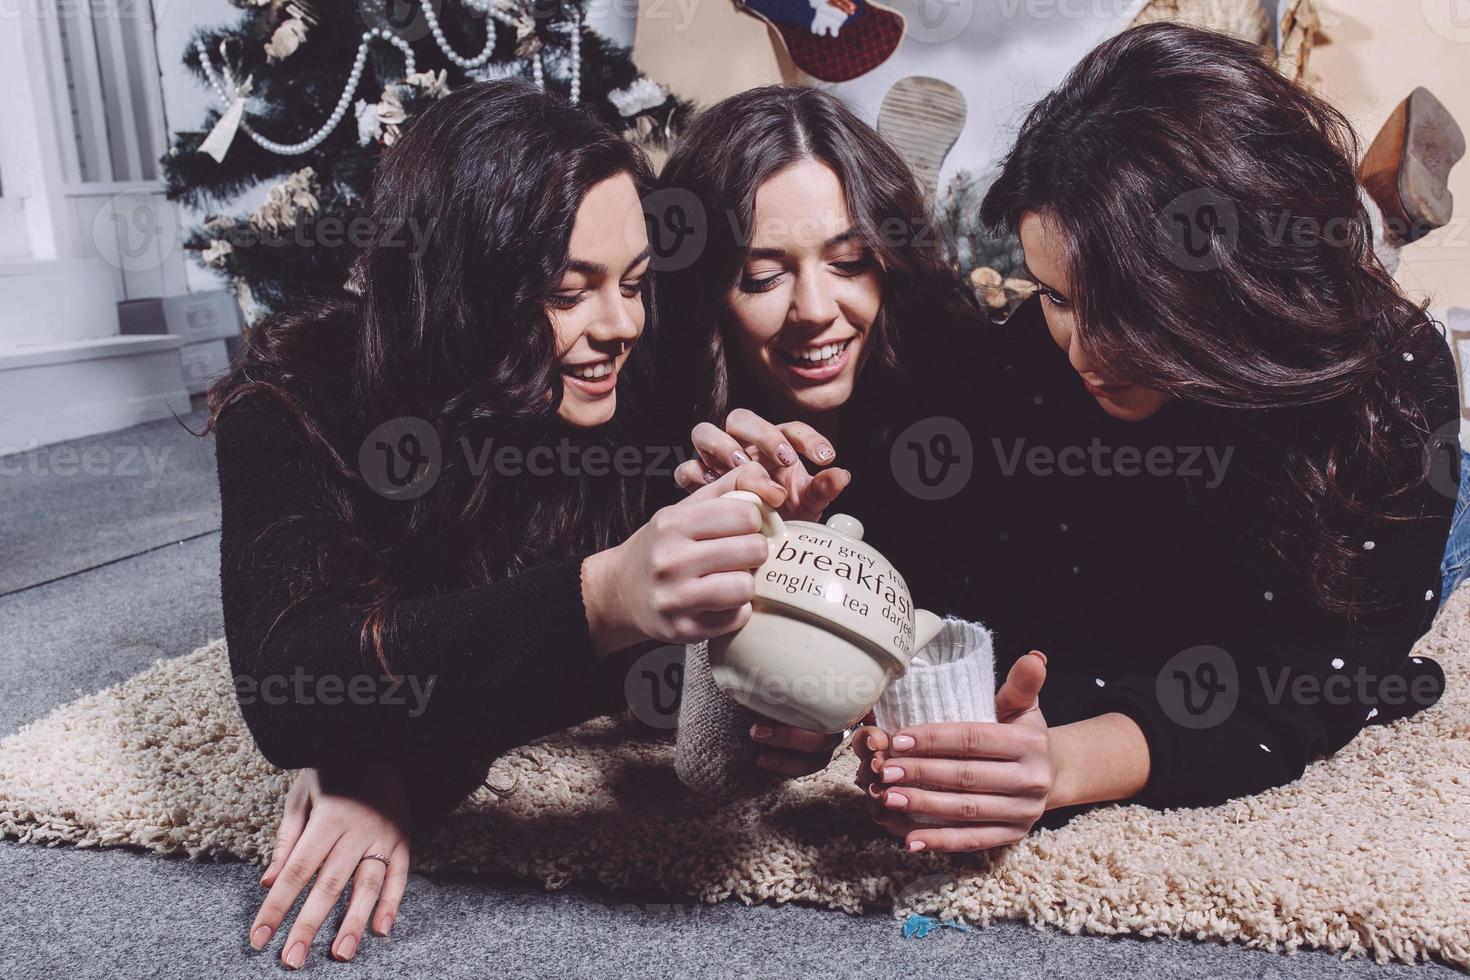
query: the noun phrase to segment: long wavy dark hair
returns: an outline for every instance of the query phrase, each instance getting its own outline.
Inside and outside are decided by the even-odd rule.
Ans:
[[[660,268],[658,299],[661,322],[669,324],[664,348],[674,353],[666,366],[666,383],[687,379],[682,408],[701,420],[722,421],[735,400],[758,397],[758,389],[727,356],[724,336],[726,297],[739,280],[753,231],[756,194],[764,181],[802,160],[813,159],[828,165],[841,181],[854,228],[882,266],[883,296],[858,390],[852,400],[875,409],[922,353],[943,348],[939,333],[979,317],[974,294],[965,288],[947,261],[949,244],[940,238],[915,178],[900,156],[872,129],[832,95],[809,87],[773,85],[738,93],[705,110],[686,131],[661,172],[659,185],[672,205],[698,201],[709,234],[697,261],[683,268]],[[921,333],[934,337],[934,345],[921,344]]]
[[[1410,378],[1431,358],[1444,354],[1445,340],[1425,312],[1402,295],[1374,254],[1370,219],[1358,194],[1356,137],[1342,114],[1278,73],[1252,44],[1176,24],[1155,24],[1127,30],[1093,50],[1027,117],[980,211],[985,224],[1015,231],[1026,212],[1049,217],[1064,233],[1079,340],[1090,359],[1114,375],[1213,408],[1209,414],[1255,459],[1250,494],[1239,514],[1259,526],[1274,557],[1301,572],[1318,604],[1339,611],[1378,604],[1356,581],[1360,544],[1330,530],[1335,518],[1372,511],[1379,518],[1410,520],[1419,515],[1395,511],[1394,497],[1422,483],[1429,422]]]
[[[629,535],[643,520],[647,490],[641,478],[504,476],[474,463],[483,446],[526,448],[564,437],[592,444],[625,445],[647,434],[651,320],[621,371],[616,419],[596,430],[577,432],[556,418],[562,390],[555,339],[545,303],[565,272],[574,218],[586,192],[599,181],[625,173],[645,192],[652,177],[642,153],[590,115],[525,82],[505,80],[458,89],[416,117],[378,165],[363,212],[378,234],[355,258],[352,288],[258,324],[233,371],[210,391],[211,429],[242,398],[276,398],[315,449],[327,507],[325,515],[304,513],[279,525],[308,522],[320,544],[314,565],[294,587],[301,600],[346,602],[366,609],[363,642],[386,668],[394,605],[411,596],[479,585],[546,559],[605,548]],[[375,426],[400,417],[416,417],[432,424],[442,447],[442,471],[430,490],[413,501],[384,501],[367,492],[357,471],[358,447]]]

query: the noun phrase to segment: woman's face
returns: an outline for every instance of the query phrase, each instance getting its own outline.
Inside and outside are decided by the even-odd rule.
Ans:
[[[1073,308],[1070,301],[1072,285],[1067,271],[1065,241],[1060,229],[1042,214],[1027,212],[1022,217],[1019,232],[1027,267],[1040,289],[1045,319],[1050,333],[1057,345],[1067,353],[1072,367],[1079,375],[1084,386],[1106,413],[1123,421],[1141,421],[1156,414],[1171,396],[1164,392],[1146,388],[1110,373],[1107,366],[1090,362],[1081,347]]]
[[[764,384],[777,403],[798,418],[833,410],[848,401],[871,342],[871,333],[881,305],[882,281],[878,262],[856,235],[839,177],[824,163],[808,159],[790,166],[767,179],[757,191],[750,247],[739,281],[727,294],[726,338],[739,362]]]
[[[616,409],[616,388],[619,372],[646,323],[641,285],[648,268],[649,250],[636,186],[629,176],[621,173],[591,187],[578,209],[570,239],[568,269],[546,305],[555,333],[564,391],[557,415],[570,425],[592,428],[610,421]],[[638,221],[629,221],[629,214],[640,214]]]

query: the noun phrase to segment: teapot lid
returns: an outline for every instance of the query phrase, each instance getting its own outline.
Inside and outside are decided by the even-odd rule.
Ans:
[[[858,541],[862,540],[864,533],[864,526],[857,518],[844,514],[835,514],[825,522],[825,527]]]

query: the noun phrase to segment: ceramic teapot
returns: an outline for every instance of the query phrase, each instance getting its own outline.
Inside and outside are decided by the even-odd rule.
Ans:
[[[870,709],[891,679],[904,675],[911,657],[939,633],[943,620],[927,610],[915,609],[906,581],[880,553],[862,541],[863,525],[850,515],[833,515],[824,525],[805,521],[784,521],[752,492],[732,491],[723,496],[749,501],[761,511],[762,531],[770,543],[769,558],[755,571],[756,591],[752,616],[740,630],[708,641],[712,679],[731,699],[770,719],[812,731],[836,734],[857,723]]]

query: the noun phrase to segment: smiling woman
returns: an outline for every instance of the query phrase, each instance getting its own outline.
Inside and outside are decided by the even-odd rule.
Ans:
[[[498,753],[620,705],[623,688],[619,652],[643,641],[689,642],[736,629],[750,614],[754,569],[768,552],[753,505],[718,495],[741,486],[779,506],[785,493],[756,465],[655,513],[655,497],[668,475],[591,466],[594,453],[667,444],[648,368],[646,293],[648,250],[640,194],[651,178],[641,153],[590,116],[524,82],[502,81],[458,89],[414,119],[377,168],[365,213],[376,226],[432,228],[421,250],[375,241],[356,258],[355,290],[259,323],[235,369],[210,393],[222,500],[221,593],[237,693],[276,688],[279,678],[302,676],[359,694],[343,699],[240,697],[241,712],[262,754],[274,765],[304,770],[291,790],[250,943],[264,949],[309,880],[317,878],[281,950],[287,966],[297,967],[349,881],[352,897],[332,952],[352,958],[371,915],[379,935],[391,928],[407,877],[410,829],[424,829],[477,787]],[[422,703],[372,695],[405,681],[425,694]],[[564,447],[585,452],[587,466],[543,465]],[[506,452],[533,465],[504,469]]]

